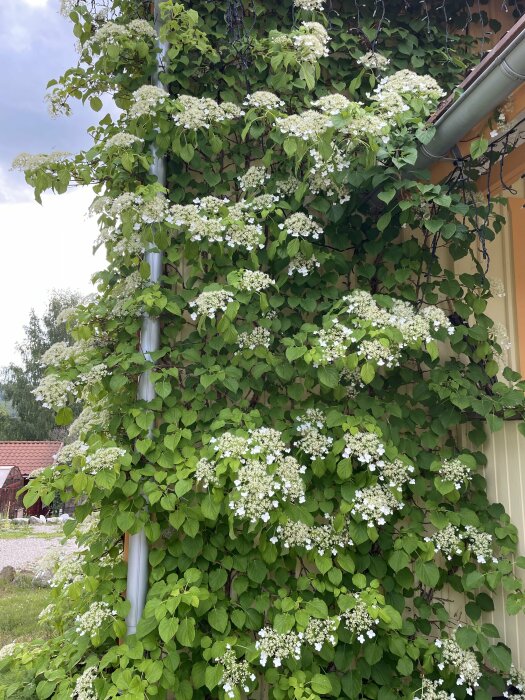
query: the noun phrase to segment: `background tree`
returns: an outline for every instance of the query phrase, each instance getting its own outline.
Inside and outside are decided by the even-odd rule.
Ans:
[[[3,369],[0,390],[4,404],[3,415],[0,419],[0,438],[4,440],[40,440],[55,439],[62,436],[63,430],[56,427],[53,412],[38,402],[33,392],[38,385],[45,371],[42,361],[43,354],[56,342],[68,342],[70,337],[66,329],[66,324],[57,320],[61,312],[78,304],[81,300],[81,295],[77,292],[69,290],[56,290],[51,293],[45,312],[40,317],[32,308],[28,323],[24,326],[25,338],[17,347],[21,359],[19,363],[14,362]]]
[[[109,265],[98,275],[98,296],[69,320],[75,344],[53,349],[56,361],[40,382],[39,392],[65,424],[80,397],[85,407],[75,426],[76,440],[32,482],[25,503],[77,496],[76,522],[96,513],[90,535],[83,522],[80,560],[62,570],[52,608],[44,615],[57,635],[29,649],[18,643],[0,653],[0,669],[16,667],[25,695],[61,700],[107,698],[201,700],[248,697],[272,700],[317,700],[321,696],[394,700],[490,699],[509,679],[511,658],[495,627],[482,623],[482,613],[493,609],[492,593],[504,583],[512,613],[524,607],[522,585],[512,572],[517,533],[501,506],[488,503],[483,453],[462,448],[457,427],[464,425],[476,447],[507,418],[524,418],[523,382],[507,369],[501,377],[491,320],[483,313],[492,294],[482,266],[458,278],[450,260],[469,256],[475,245],[495,235],[502,222],[483,207],[483,217],[453,184],[432,185],[411,174],[419,143],[433,136],[427,120],[444,92],[458,83],[458,72],[474,61],[471,38],[451,33],[468,16],[469,4],[399,0],[355,3],[302,0],[283,2],[162,2],[162,85],[153,85],[158,45],[148,3],[114,0],[107,15],[90,3],[66,1],[80,46],[80,63],[53,85],[52,104],[65,111],[68,96],[81,97],[100,110],[102,93],[111,91],[122,110],[115,121],[107,114],[91,132],[95,142],[87,153],[20,156],[17,162],[36,191],[65,191],[70,181],[92,183]],[[122,559],[122,535],[143,530],[149,543],[149,595],[135,634],[127,629],[126,566]],[[159,320],[160,345],[150,358],[139,345],[144,313]],[[462,628],[445,605],[451,588],[466,601]],[[164,254],[163,276],[153,279],[145,248]],[[166,161],[166,188],[152,172],[152,153]],[[139,376],[151,380],[150,402],[136,396]]]

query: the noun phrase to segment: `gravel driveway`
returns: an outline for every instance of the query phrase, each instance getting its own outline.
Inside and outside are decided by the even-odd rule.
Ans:
[[[68,553],[77,548],[75,542],[68,542],[64,545],[61,544],[62,537],[57,530],[57,536],[50,538],[42,538],[31,536],[16,538],[0,538],[0,570],[6,566],[11,566],[17,569],[29,569],[38,571],[42,562],[47,561],[55,554],[63,554]],[[43,527],[35,526],[33,531],[50,532],[49,527]]]

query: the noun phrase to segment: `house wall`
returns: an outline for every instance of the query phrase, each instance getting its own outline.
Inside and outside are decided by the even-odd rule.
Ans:
[[[499,211],[506,216],[507,222],[503,230],[494,241],[487,244],[490,259],[488,278],[502,280],[506,296],[490,300],[486,314],[504,327],[512,346],[504,352],[502,363],[525,374],[525,208],[525,188],[522,178],[512,186],[517,194],[510,196],[507,205],[498,205]],[[525,438],[518,432],[518,421],[507,421],[502,429],[490,436],[483,446],[483,451],[487,458],[487,466],[485,470],[489,499],[503,505],[519,532],[519,554],[525,555]],[[505,612],[504,595],[498,593],[495,611],[487,616],[487,620],[497,626],[506,644],[512,649],[515,664],[525,669],[525,614],[509,617]],[[460,261],[454,265],[457,273],[474,271],[473,262]],[[466,447],[480,449],[468,444],[465,429],[461,442]],[[450,604],[453,611],[458,612],[457,601]],[[525,580],[524,571],[517,569],[516,573]],[[478,250],[475,254],[481,262],[481,254]]]

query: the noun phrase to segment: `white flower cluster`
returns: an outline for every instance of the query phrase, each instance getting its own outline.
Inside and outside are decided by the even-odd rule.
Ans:
[[[108,447],[106,448],[99,448],[92,454],[86,456],[86,462],[85,471],[93,475],[94,475],[103,470],[113,470],[127,452],[123,449],[114,447]]]
[[[379,437],[375,433],[367,432],[358,432],[354,434],[347,432],[344,436],[346,446],[342,454],[343,458],[355,457],[362,464],[366,464],[370,471],[375,471],[376,467],[383,467],[385,463],[383,456],[385,453],[385,448]]]
[[[276,191],[281,195],[289,196],[294,194],[299,186],[300,182],[297,178],[293,176],[289,176],[286,180],[280,180],[276,182]]]
[[[509,678],[506,684],[519,692],[511,694],[510,692],[506,691],[502,694],[506,698],[512,698],[515,700],[524,700],[525,696],[525,672],[517,669],[514,665],[512,665],[509,672]]]
[[[162,88],[151,85],[143,85],[135,91],[132,95],[131,105],[128,113],[131,118],[135,119],[144,116],[151,116],[155,114],[159,106],[165,103],[168,97],[168,93]]]
[[[347,531],[336,532],[333,526],[333,520],[327,515],[328,522],[322,525],[316,525],[310,526],[303,523],[289,520],[276,528],[276,535],[269,539],[274,544],[281,542],[284,547],[288,549],[294,547],[303,547],[308,551],[315,550],[321,557],[326,553],[330,553],[335,557],[339,550],[354,545]]]
[[[324,158],[316,149],[312,149],[308,152],[313,160],[308,177],[308,183],[309,189],[312,194],[316,194],[323,192],[329,197],[336,197],[341,205],[350,200],[350,193],[347,187],[336,184],[334,180],[334,173],[346,171],[350,166],[350,159],[335,143],[329,158]]]
[[[499,278],[488,277],[487,279],[489,283],[490,287],[490,292],[493,297],[498,298],[505,298],[506,294],[505,286],[502,280]]]
[[[289,235],[293,237],[310,238],[317,240],[323,235],[323,229],[318,223],[314,221],[312,215],[307,215],[301,212],[296,212],[290,216],[281,224],[279,224],[279,229],[284,230]]]
[[[332,319],[332,327],[327,329],[321,329],[314,333],[318,338],[318,344],[322,351],[322,356],[324,361],[330,363],[345,356],[347,352],[349,344],[354,339],[353,330],[339,323],[337,319]]]
[[[314,409],[308,409],[305,415],[297,418],[299,422],[297,430],[302,437],[293,444],[312,459],[324,459],[329,452],[333,443],[333,438],[323,435],[320,431],[325,428],[325,416],[321,411]]]
[[[70,426],[69,431],[69,437],[75,437],[84,436],[98,428],[105,432],[110,420],[110,413],[105,403],[100,403],[95,405],[86,405],[79,415]]]
[[[91,637],[95,636],[103,625],[108,621],[114,618],[117,614],[115,610],[112,610],[110,605],[103,601],[92,603],[88,609],[84,614],[76,616],[75,620],[76,626],[76,632],[81,636],[88,635]]]
[[[420,341],[430,342],[432,334],[443,328],[451,335],[454,331],[453,327],[440,307],[426,307],[418,314],[412,304],[401,300],[394,300],[391,309],[385,309],[379,306],[368,292],[361,290],[355,290],[344,298],[346,305],[346,313],[355,316],[357,321],[367,321],[375,328],[385,328],[389,326],[400,329],[406,343],[414,343]]]
[[[78,700],[97,700],[98,696],[93,685],[97,677],[97,668],[93,666],[85,669],[83,673],[77,678],[74,690],[73,691],[72,698],[76,698]]]
[[[477,563],[484,564],[490,561],[494,563],[498,562],[497,558],[493,556],[493,540],[490,534],[479,530],[473,526],[467,525],[463,531],[459,528],[450,524],[443,529],[435,533],[430,537],[423,538],[427,542],[432,542],[436,551],[440,551],[446,557],[448,561],[452,560],[453,556],[460,556],[465,548],[471,552],[476,558]]]
[[[12,169],[23,172],[32,172],[39,169],[52,170],[58,165],[69,160],[72,153],[61,151],[56,151],[48,154],[30,154],[26,152],[21,153],[13,160]]]
[[[223,666],[223,674],[220,683],[223,690],[229,698],[235,698],[235,690],[236,688],[247,693],[251,690],[247,681],[255,681],[256,677],[250,670],[247,660],[238,661],[234,652],[228,643],[226,652],[221,657],[217,657],[215,661]]]
[[[244,191],[251,189],[257,189],[263,187],[268,179],[269,180],[271,176],[263,166],[251,166],[244,175],[238,177],[239,185],[240,189]]]
[[[302,647],[305,643],[313,647],[316,651],[320,651],[326,642],[335,647],[336,639],[334,635],[339,623],[339,618],[323,620],[311,618],[308,623],[304,632],[298,632],[278,633],[269,626],[259,631],[255,647],[260,653],[260,664],[265,667],[269,659],[273,660],[273,666],[277,668],[282,665],[282,661],[291,658],[296,660],[300,659]]]
[[[453,556],[462,554],[463,550],[463,541],[457,528],[451,524],[449,524],[441,530],[436,532],[432,537],[425,537],[424,541],[433,543],[435,551],[443,553],[447,560],[451,560]]]
[[[442,689],[444,683],[444,679],[434,680],[423,678],[421,688],[414,697],[414,700],[455,700],[455,695]]]
[[[283,100],[270,91],[257,91],[253,93],[246,95],[245,99],[243,103],[245,106],[263,109],[269,111],[279,111],[285,104]]]
[[[459,490],[468,482],[472,479],[471,471],[469,467],[463,463],[460,459],[456,458],[452,459],[445,459],[440,465],[438,472],[441,479],[445,481],[449,481],[454,483],[456,489]]]
[[[351,512],[354,515],[358,515],[371,527],[377,525],[384,525],[386,522],[386,517],[392,515],[396,510],[400,510],[404,507],[404,503],[397,500],[391,491],[379,484],[375,484],[356,491]]]
[[[114,318],[119,318],[133,313],[140,317],[141,311],[136,301],[133,298],[138,291],[146,286],[147,282],[142,277],[139,271],[136,270],[125,277],[116,284],[111,291],[110,295],[114,303],[109,315]]]
[[[11,657],[15,654],[19,646],[16,642],[12,642],[7,644],[0,648],[0,660]]]
[[[281,501],[305,502],[304,485],[300,475],[303,469],[292,456],[278,458],[270,472],[265,462],[252,459],[243,462],[238,472],[234,483],[236,488],[233,499],[229,504],[230,509],[239,517],[248,517],[253,524],[259,520],[267,523],[270,519],[270,512],[278,508]]]
[[[396,459],[392,462],[385,462],[384,466],[382,466],[379,475],[379,481],[384,482],[389,488],[395,488],[398,492],[402,492],[403,487],[406,483],[415,484],[415,480],[412,475],[414,474],[415,468],[411,465],[406,464],[398,459]]]
[[[314,618],[310,618],[302,637],[306,643],[312,646],[317,652],[321,651],[324,644],[328,643],[333,646],[337,645],[334,633],[338,629],[339,622],[339,618],[322,620]]]
[[[248,438],[234,435],[228,432],[223,434],[219,439],[212,438],[210,442],[219,454],[219,458],[237,458],[241,463],[234,480],[234,489],[229,506],[236,516],[249,518],[251,522],[269,522],[271,512],[279,507],[280,502],[287,501],[303,503],[305,499],[304,484],[301,476],[307,469],[298,463],[296,459],[288,454],[289,450],[282,441],[280,433],[274,429],[262,427],[254,430],[250,430]]]
[[[258,347],[269,348],[271,343],[271,335],[270,330],[259,326],[258,326],[249,332],[243,332],[239,334],[237,341],[240,350],[248,349],[253,350]]]
[[[357,640],[362,644],[368,639],[373,639],[376,635],[373,627],[378,624],[378,620],[373,618],[368,611],[367,605],[356,596],[356,602],[353,608],[342,613],[341,617],[347,629],[356,636]]]
[[[106,364],[102,363],[98,363],[92,367],[86,372],[79,375],[78,377],[77,384],[84,386],[82,398],[86,398],[87,394],[86,393],[89,389],[102,381],[104,377],[109,376],[109,370]]]
[[[104,149],[107,150],[111,148],[120,149],[129,149],[137,143],[143,143],[142,139],[132,134],[123,132],[116,134],[105,141],[104,145]]]
[[[314,255],[308,258],[299,253],[290,260],[288,267],[288,275],[291,276],[296,272],[303,277],[307,276],[316,269],[320,267],[320,263]]]
[[[274,667],[278,668],[282,665],[282,661],[288,658],[292,658],[300,661],[302,641],[298,634],[294,632],[285,633],[278,633],[268,626],[258,632],[259,639],[255,642],[255,647],[260,653],[260,662],[262,666],[266,666],[268,659],[272,659]]]
[[[234,435],[229,432],[225,432],[217,439],[212,437],[209,443],[213,444],[216,452],[220,452],[224,458],[242,459],[248,452],[248,441],[245,437]],[[279,453],[284,449],[284,445],[278,445]]]
[[[179,111],[173,114],[173,118],[176,125],[188,130],[209,129],[213,124],[239,118],[244,115],[244,111],[235,104],[228,102],[218,103],[214,100],[210,98],[200,98],[188,95],[179,95],[176,101]]]
[[[339,93],[336,93],[323,96],[316,101],[312,102],[312,106],[316,107],[322,112],[329,115],[336,115],[347,108],[351,104],[349,99]]]
[[[212,486],[218,485],[219,480],[215,472],[215,464],[204,458],[203,458],[198,461],[195,470],[195,477],[196,481],[201,482],[205,488]]]
[[[330,38],[324,26],[317,22],[309,21],[311,22],[302,22],[298,31],[292,33],[291,36],[296,53],[296,57],[299,62],[304,62],[315,63],[321,58],[329,55],[328,45]]]
[[[405,104],[403,98],[412,96],[417,98],[430,105],[432,105],[446,94],[439,86],[435,79],[428,75],[419,75],[409,70],[404,69],[381,79],[374,91],[373,99],[381,105],[392,105],[396,100],[399,107],[397,111],[407,111],[401,106]]]
[[[78,552],[73,552],[61,557],[58,566],[51,579],[50,586],[54,588],[65,589],[73,583],[83,580],[82,560]]]
[[[298,9],[312,12],[315,11],[323,12],[324,4],[324,0],[294,0],[294,6]]]
[[[57,610],[55,603],[50,603],[43,609],[42,609],[37,618],[39,623],[44,624],[52,624],[56,618]]]
[[[365,361],[374,363],[380,367],[386,366],[389,370],[399,365],[400,357],[400,353],[398,349],[390,346],[385,339],[384,343],[379,340],[362,340],[359,345],[357,351],[358,356],[364,359]]]
[[[382,71],[386,70],[387,66],[390,64],[390,60],[384,56],[373,51],[369,51],[361,56],[357,59],[357,63],[362,66],[369,69]]]
[[[327,129],[331,127],[331,120],[326,114],[313,110],[307,110],[299,114],[295,114],[284,117],[278,117],[275,121],[275,125],[280,132],[286,135],[293,136],[305,141],[313,141],[319,138]]]
[[[43,355],[40,361],[43,366],[58,366],[66,362],[73,362],[76,364],[81,364],[87,361],[90,357],[95,345],[93,340],[80,340],[69,346],[65,341],[58,342],[52,345]]]
[[[32,392],[35,396],[37,400],[41,402],[44,407],[56,410],[66,406],[68,401],[69,396],[76,394],[75,385],[72,381],[64,379],[60,379],[54,374],[50,374],[43,377],[36,389]]]
[[[190,314],[191,318],[195,320],[200,316],[204,316],[213,319],[218,311],[226,311],[228,304],[232,302],[234,298],[232,293],[226,290],[213,291],[203,292],[197,296],[195,300],[191,301],[188,305],[196,310]]]
[[[239,288],[241,291],[256,292],[261,292],[270,286],[275,285],[275,281],[267,274],[261,271],[244,270],[239,281]]]
[[[147,199],[133,192],[125,192],[113,200],[108,200],[106,207],[110,215],[118,219],[124,214],[128,216],[135,221],[133,228],[140,231],[141,224],[149,224],[165,222],[168,223],[173,223],[173,217],[170,210],[169,202],[164,195],[158,194],[154,197]]]
[[[138,39],[142,38],[155,39],[157,35],[153,26],[143,19],[135,19],[126,24],[118,24],[111,21],[107,21],[98,28],[93,36],[86,43],[85,47],[90,48],[94,45],[98,45],[101,53],[105,50],[107,46],[117,44],[126,39]]]
[[[490,534],[479,530],[473,526],[467,525],[465,528],[466,541],[469,548],[476,558],[478,563],[486,563],[490,560],[494,563],[498,562],[497,558],[493,556],[493,540]]]
[[[349,398],[354,398],[365,385],[362,381],[359,369],[349,370],[347,368],[343,368],[340,373],[340,380],[345,386],[346,393]]]
[[[437,664],[439,669],[443,670],[445,665],[453,666],[457,674],[456,684],[459,686],[465,686],[467,694],[472,696],[479,683],[482,673],[478,662],[475,653],[469,650],[463,650],[455,640],[454,633],[450,638],[443,640],[438,640],[434,643],[442,652],[442,663]]]

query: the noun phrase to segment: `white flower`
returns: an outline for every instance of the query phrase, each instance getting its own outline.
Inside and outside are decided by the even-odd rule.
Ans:
[[[84,614],[79,615],[75,618],[76,628],[76,632],[81,636],[88,635],[91,637],[96,636],[102,626],[107,622],[116,616],[116,611],[112,610],[108,603],[103,601],[92,603]]]
[[[191,318],[195,319],[199,316],[206,316],[213,319],[218,311],[225,311],[228,304],[232,302],[234,298],[231,292],[224,290],[203,292],[196,297],[197,298],[189,303],[190,307],[195,308],[195,312],[191,313]]]
[[[390,64],[390,60],[384,56],[380,54],[371,51],[364,54],[357,59],[357,63],[367,68],[382,71],[386,70],[387,66]]]
[[[271,285],[275,285],[275,281],[268,275],[260,271],[244,270],[239,281],[239,288],[241,291],[260,292],[266,289]]]

